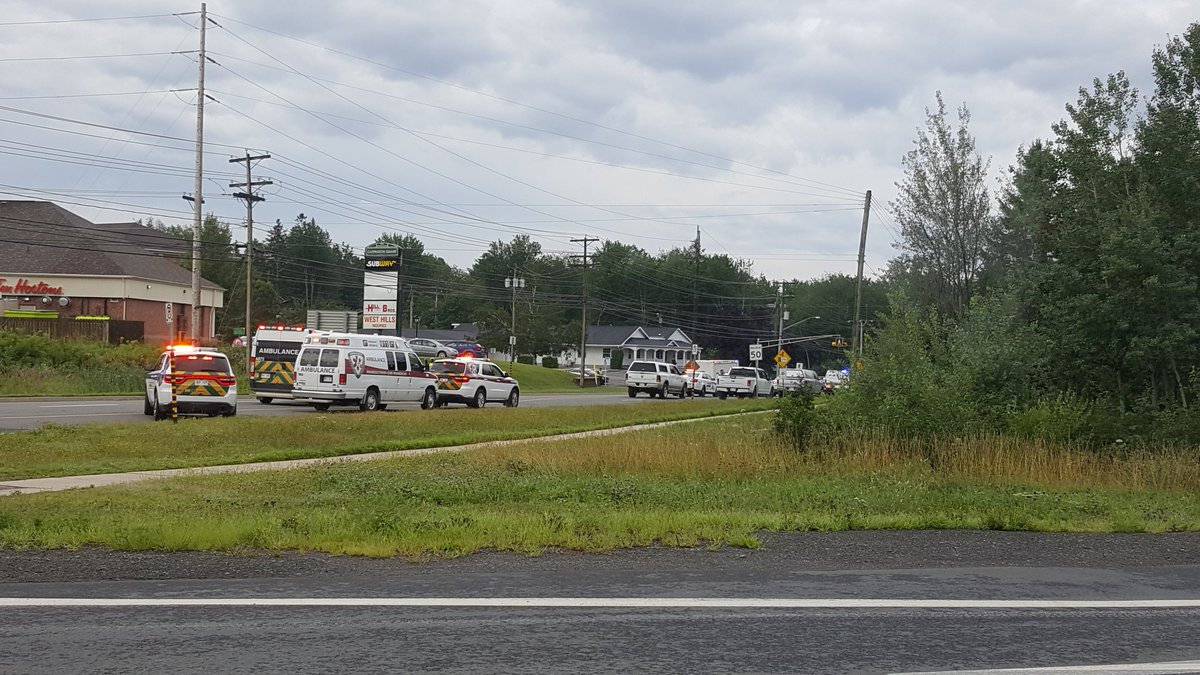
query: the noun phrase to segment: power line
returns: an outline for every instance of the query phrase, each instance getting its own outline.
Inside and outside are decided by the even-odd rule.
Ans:
[[[182,12],[178,13],[170,13],[103,17],[61,19],[49,20],[37,20],[0,22],[0,26],[18,26],[41,25],[111,21],[148,19],[188,15],[197,13],[195,12]]]
[[[0,58],[0,62],[28,62],[51,61],[86,60],[97,59],[128,58],[134,57],[153,56],[173,55],[178,52],[164,51],[159,52],[143,52],[131,53],[58,56],[20,57],[14,57]]]

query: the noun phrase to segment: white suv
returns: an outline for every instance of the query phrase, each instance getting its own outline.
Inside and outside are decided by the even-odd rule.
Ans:
[[[160,420],[172,417],[172,413],[235,416],[237,411],[237,391],[236,378],[227,357],[221,352],[211,349],[186,346],[172,346],[162,353],[155,369],[148,372],[145,381],[144,413]]]
[[[464,403],[473,408],[482,408],[490,401],[498,401],[509,407],[518,407],[520,394],[518,381],[492,362],[467,358],[452,358],[433,361],[428,369],[436,378],[436,397],[435,407],[441,407],[450,402]]]
[[[626,374],[626,384],[629,398],[636,397],[638,392],[647,392],[652,398],[656,395],[660,398],[665,398],[669,393],[673,393],[680,398],[687,396],[690,388],[688,378],[673,364],[648,361],[635,361],[630,364]]]

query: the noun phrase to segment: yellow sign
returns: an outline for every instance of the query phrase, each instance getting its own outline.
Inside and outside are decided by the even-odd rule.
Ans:
[[[781,349],[773,359],[777,366],[784,369],[792,360],[789,354]]]
[[[699,370],[699,364],[694,360],[689,360],[684,367],[684,371],[687,372]]]

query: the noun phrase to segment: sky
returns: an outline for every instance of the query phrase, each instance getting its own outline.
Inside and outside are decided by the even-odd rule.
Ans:
[[[968,105],[980,152],[991,161],[991,189],[996,192],[1019,147],[1047,134],[1082,85],[1123,68],[1142,91],[1151,91],[1150,53],[1198,17],[1189,2],[825,2],[716,0],[686,2],[513,0],[496,2],[347,0],[335,2],[210,2],[205,117],[205,207],[244,234],[244,208],[227,187],[241,167],[228,159],[249,150],[273,155],[255,166],[255,176],[274,181],[255,210],[256,227],[306,214],[340,240],[360,249],[384,232],[411,232],[450,263],[466,267],[491,242],[529,233],[549,252],[577,253],[571,239],[585,235],[629,243],[653,252],[689,245],[699,228],[704,250],[749,260],[755,272],[777,280],[854,273],[864,190],[873,190],[866,272],[878,275],[896,253],[897,226],[887,210],[901,176],[900,162],[939,89],[949,106]],[[171,223],[191,223],[183,193],[193,192],[198,26],[197,6],[176,3],[0,0],[0,198],[48,198],[98,223],[152,217]],[[121,20],[21,23],[132,16]]]

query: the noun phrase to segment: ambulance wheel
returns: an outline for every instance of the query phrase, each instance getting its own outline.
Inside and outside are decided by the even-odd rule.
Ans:
[[[148,396],[144,397],[144,415],[150,416],[154,414],[154,408]]]
[[[271,397],[259,397],[257,400],[262,404],[269,405],[275,400]]]
[[[507,407],[513,408],[518,407],[520,395],[518,389],[514,387],[511,391],[509,395],[504,404]]]
[[[469,404],[469,407],[476,408],[485,408],[487,400],[486,395],[486,391],[481,387],[476,392]]]
[[[360,411],[368,412],[375,411],[380,409],[380,396],[377,388],[371,387],[366,392],[359,405]]]
[[[440,407],[439,403],[437,399],[436,392],[432,387],[428,387],[425,391],[420,401],[420,408],[426,410],[436,407]]]
[[[314,403],[313,406],[315,410],[320,411],[326,411],[330,409],[331,405],[330,403]]]

